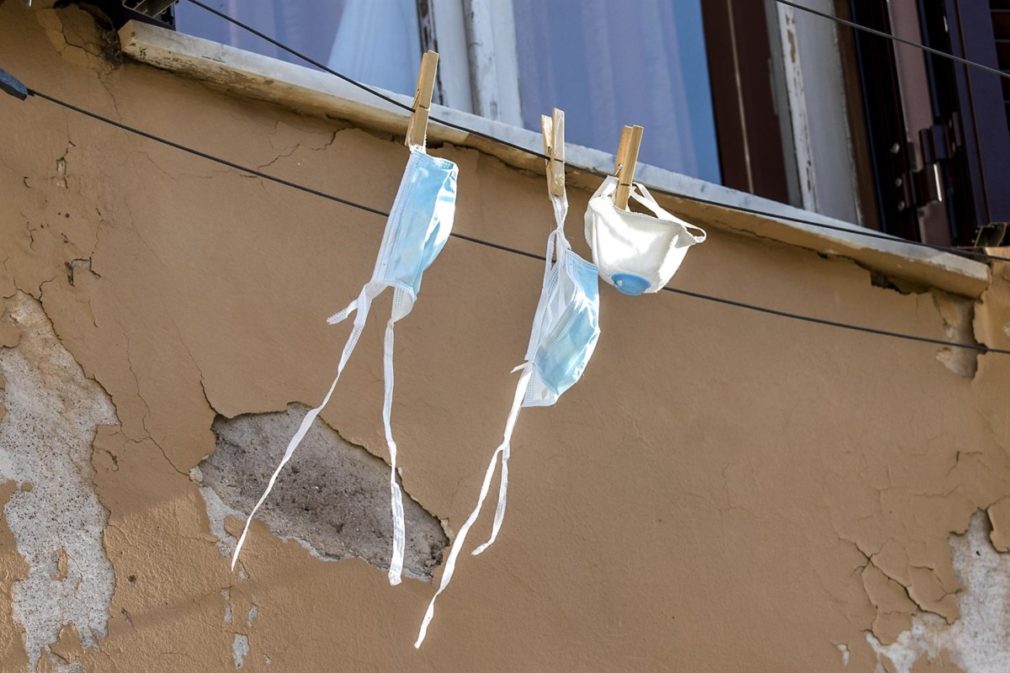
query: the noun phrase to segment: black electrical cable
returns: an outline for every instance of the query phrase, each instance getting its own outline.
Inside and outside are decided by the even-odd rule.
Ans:
[[[27,94],[144,138],[257,177],[350,207],[381,216],[388,216],[388,212],[268,174],[161,137],[80,107],[27,86]],[[993,348],[980,344],[969,344],[857,325],[779,310],[678,288],[664,287],[665,291],[694,298],[790,319],[866,333],[986,353],[1010,355],[1010,349]],[[544,256],[509,246],[458,233],[450,233],[452,237],[479,245],[542,261],[546,260]]]
[[[779,214],[743,206],[734,205],[676,192],[655,188],[653,192],[667,196],[769,218],[799,223],[819,228],[915,246],[988,261],[995,260],[1010,262],[1010,258],[972,250],[901,239],[885,234],[866,229],[853,229],[789,215]],[[411,112],[411,107],[378,90],[339,72],[245,23],[198,0],[187,0],[192,4],[259,38],[301,60],[401,109]],[[536,151],[497,137],[432,115],[429,121],[507,146],[534,157],[547,160],[548,156]],[[607,177],[607,173],[594,168],[566,163],[567,168],[600,177]]]
[[[899,37],[887,32],[869,27],[833,14],[815,9],[790,0],[775,0],[780,4],[794,8],[849,27],[854,29],[912,47],[934,55],[938,56],[1006,78],[1010,79],[1010,73],[979,62],[964,58],[942,50],[937,49],[915,41]]]

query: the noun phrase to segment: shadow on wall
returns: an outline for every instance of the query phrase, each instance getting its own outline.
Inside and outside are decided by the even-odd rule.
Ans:
[[[278,479],[276,485],[257,515],[278,537],[297,541],[322,560],[360,558],[379,568],[388,569],[392,540],[388,465],[359,446],[349,443],[323,422],[317,420]],[[243,415],[230,419],[218,415],[213,424],[217,449],[194,470],[194,478],[201,484],[213,530],[222,542],[222,553],[231,554],[235,540],[224,531],[223,519],[227,516],[245,517],[262,494],[287,445],[308,409],[301,404],[292,404],[283,412]],[[433,568],[438,565],[448,541],[439,521],[408,496],[404,501],[407,535],[404,572],[415,579],[430,580]]]

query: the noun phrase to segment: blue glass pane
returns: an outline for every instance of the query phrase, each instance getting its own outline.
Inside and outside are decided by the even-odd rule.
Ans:
[[[646,127],[639,161],[714,182],[721,180],[700,4],[701,0],[514,0],[523,120],[527,128],[540,130],[540,115],[558,106],[566,111],[566,140],[611,152],[616,150],[622,126],[631,123]]]
[[[420,43],[416,0],[204,0],[211,6],[248,24],[283,43],[357,80],[396,92],[413,95],[420,61]],[[177,30],[301,65],[305,63],[268,43],[187,2],[176,4]]]

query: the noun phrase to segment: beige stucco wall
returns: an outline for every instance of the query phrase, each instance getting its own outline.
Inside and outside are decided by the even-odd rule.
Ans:
[[[498,544],[477,560],[465,555],[422,650],[411,647],[432,583],[411,578],[391,589],[382,570],[361,559],[328,561],[256,524],[235,574],[224,556],[238,525],[196,483],[193,469],[215,450],[214,418],[284,411],[290,403],[316,404],[329,381],[348,328],[323,323],[368,278],[384,225],[382,219],[207,163],[33,99],[0,98],[0,336],[4,397],[0,443],[0,670],[124,671],[554,671],[844,671],[1006,670],[1010,569],[1010,534],[1010,356],[949,354],[941,348],[800,323],[664,293],[632,300],[602,286],[602,339],[584,378],[554,408],[526,410],[514,437],[508,517]],[[453,239],[428,273],[418,307],[398,328],[394,419],[406,492],[453,535],[472,506],[483,469],[499,437],[539,291],[542,263]],[[0,63],[33,87],[221,156],[384,209],[392,200],[407,153],[398,139],[231,96],[151,67],[108,59],[90,17],[77,10],[26,12],[18,2],[0,2]],[[1010,270],[999,266],[979,301],[926,292],[906,294],[871,283],[871,273],[852,262],[714,228],[675,278],[678,286],[788,310],[917,334],[1010,347]],[[523,173],[473,149],[432,148],[461,165],[456,231],[540,253],[552,218],[542,176]],[[385,458],[381,421],[381,319],[370,324],[324,419],[347,444]],[[568,237],[585,253],[580,222],[588,192],[572,191]]]

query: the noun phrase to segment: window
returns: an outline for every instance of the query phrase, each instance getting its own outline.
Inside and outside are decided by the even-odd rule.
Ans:
[[[1005,236],[1010,216],[1010,131],[1007,112],[1008,81],[996,75],[863,34],[854,35],[872,161],[862,170],[874,176],[877,187],[877,206],[883,230],[900,236],[945,245],[998,245]],[[884,0],[850,0],[853,20],[995,68],[1008,68],[1010,61],[1004,38],[1010,34],[1010,0],[961,0],[957,2],[889,3]]]
[[[432,48],[441,54],[435,97],[443,105],[539,132],[541,115],[558,106],[566,111],[567,141],[609,152],[615,151],[623,124],[645,126],[641,162],[909,238],[943,244],[971,244],[987,228],[999,231],[1010,215],[1008,112],[1010,87],[1005,80],[838,26],[824,18],[769,0],[205,0],[223,12],[362,82],[407,95],[413,92],[421,52]],[[999,67],[1010,65],[1010,0],[905,1],[873,0],[802,0],[809,8],[846,18]],[[299,64],[299,60],[189,3],[176,4],[177,30]]]
[[[531,129],[540,129],[540,116],[556,106],[566,110],[566,138],[572,142],[612,152],[616,149],[623,124],[640,124],[647,129],[639,160],[653,165],[719,183],[720,170],[700,4],[702,0],[629,0],[617,3],[604,0],[513,0],[519,79],[519,97],[523,125]]]
[[[413,94],[421,53],[416,0],[206,0],[208,4],[330,67],[362,82],[400,93]],[[299,59],[187,2],[176,4],[176,30],[302,65]]]
[[[210,4],[343,73],[363,82],[401,93],[412,94],[422,48],[438,48],[442,55],[439,92],[442,103],[539,131],[541,115],[556,106],[566,110],[567,140],[613,153],[623,124],[642,124],[647,130],[639,160],[716,183],[721,180],[699,0],[550,0],[341,0],[211,0]],[[184,1],[176,5],[176,27],[179,31],[296,63],[296,58]],[[422,45],[420,23],[427,18],[436,28],[431,43]],[[482,61],[492,76],[483,78],[476,72]],[[480,34],[482,18],[488,30]]]

